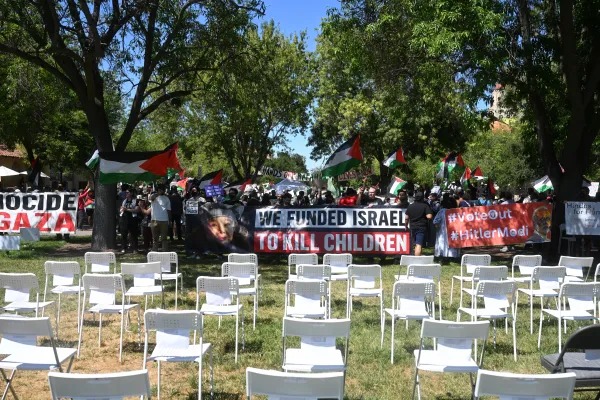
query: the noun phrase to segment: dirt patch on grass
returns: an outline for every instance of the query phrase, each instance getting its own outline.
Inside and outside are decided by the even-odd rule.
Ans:
[[[54,257],[84,257],[85,252],[91,251],[91,243],[68,243],[64,245],[49,253],[48,255]]]

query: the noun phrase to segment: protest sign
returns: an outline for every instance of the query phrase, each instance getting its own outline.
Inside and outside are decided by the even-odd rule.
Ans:
[[[348,181],[354,179],[359,179],[363,178],[367,176],[373,175],[373,170],[369,168],[364,168],[360,170],[354,170],[348,171],[338,176],[338,181]]]
[[[291,253],[301,252],[329,253],[350,252],[354,254],[408,254],[410,250],[410,236],[404,221],[405,209],[390,207],[325,207],[283,208],[267,207],[263,208],[241,207],[233,208],[218,204],[207,204],[199,207],[199,214],[187,215],[186,223],[192,233],[186,243],[186,247],[202,251],[222,252]]]
[[[565,205],[565,213],[566,233],[570,235],[600,235],[600,203],[590,202],[567,202]]]
[[[449,209],[446,214],[447,222],[447,232],[450,247],[459,248],[467,247],[488,246],[546,242],[550,242],[550,231],[552,207],[546,203],[528,203],[526,204],[512,204]]]
[[[215,197],[222,196],[223,194],[223,185],[221,184],[216,184],[212,185],[207,185],[204,187],[205,191],[207,197]]]
[[[77,209],[77,194],[65,193],[32,193],[28,194],[20,193],[2,193],[0,196],[0,232],[20,232],[21,228],[38,228],[41,233],[68,233],[75,232],[75,225]]]
[[[276,178],[287,179],[291,180],[304,181],[310,181],[315,178],[316,174],[306,173],[298,173],[290,171],[285,171],[274,168],[273,167],[263,166],[259,172],[259,175],[265,175],[272,176]]]

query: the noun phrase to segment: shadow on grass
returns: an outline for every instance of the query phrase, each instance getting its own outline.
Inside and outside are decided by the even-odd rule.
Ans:
[[[213,400],[242,400],[246,398],[244,394],[235,394],[231,393],[219,392],[215,391],[214,394]],[[197,396],[196,393],[190,393],[187,397],[188,400],[197,400]],[[210,399],[210,391],[203,391],[203,397]],[[204,384],[203,387],[204,390]]]
[[[241,338],[240,336],[239,347],[239,352],[248,353],[260,353],[263,348],[263,340],[250,340],[246,339],[245,347],[246,348],[242,349]],[[225,344],[224,349],[224,353],[235,353],[235,340],[230,340]]]

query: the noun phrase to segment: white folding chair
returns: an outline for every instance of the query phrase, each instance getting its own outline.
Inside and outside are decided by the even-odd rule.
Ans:
[[[332,254],[328,253],[323,255],[323,265],[331,265],[332,281],[346,281],[348,278],[348,267],[352,262],[352,254],[346,253],[336,254]]]
[[[148,296],[161,295],[161,308],[164,308],[164,301],[163,280],[159,278],[158,280],[161,285],[156,285],[156,276],[162,276],[162,267],[160,262],[149,262],[147,263],[121,263],[121,273],[123,277],[133,276],[133,286],[126,289],[125,296],[130,303],[131,297],[144,296],[145,300],[145,304],[144,309],[146,310],[148,306]]]
[[[474,269],[471,281],[471,288],[463,288],[462,291],[470,296],[471,296],[471,309],[473,306],[474,297],[476,292],[475,286],[480,280],[495,281],[499,281],[506,280],[508,276],[508,268],[505,266],[489,266],[485,267],[477,267]],[[462,300],[462,295],[459,307],[463,307]]]
[[[125,328],[125,322],[130,310],[137,309],[138,313],[138,342],[141,346],[141,341],[140,308],[139,304],[125,304],[125,288],[123,278],[120,274],[84,274],[83,279],[84,293],[81,312],[81,328],[79,332],[77,355],[79,357],[83,333],[84,320],[86,300],[92,306],[86,311],[94,315],[99,313],[99,324],[98,345],[100,348],[101,342],[102,314],[120,314],[121,318],[120,330],[119,361],[122,361],[123,339],[123,332]],[[116,304],[117,292],[120,292],[120,304]]]
[[[151,399],[151,388],[147,369],[139,371],[129,371],[116,373],[102,374],[72,374],[49,372],[48,378],[52,399],[57,400],[68,398],[83,400],[112,399],[123,399],[126,397],[144,397],[147,399]]]
[[[491,256],[487,254],[464,254],[461,259],[460,271],[460,275],[455,275],[452,277],[451,288],[450,303],[452,304],[453,300],[454,282],[457,279],[460,283],[460,304],[462,304],[463,288],[463,282],[472,282],[472,276],[467,276],[472,274],[477,266],[491,266]]]
[[[402,267],[407,267],[411,265],[415,265],[434,264],[434,256],[422,256],[402,255],[400,259],[399,266],[398,274],[394,276],[395,280],[406,280],[408,275],[402,275]]]
[[[116,255],[112,252],[86,252],[84,256],[85,271],[84,272],[85,274],[90,273],[98,274],[99,273],[104,273],[111,274],[117,272],[116,265]]]
[[[493,325],[493,342],[496,347],[496,320],[503,319],[506,321],[510,320],[512,324],[513,348],[514,360],[517,361],[516,340],[516,321],[515,294],[516,283],[513,281],[492,281],[480,280],[477,285],[476,290],[476,298],[483,297],[484,303],[484,308],[479,308],[476,300],[473,301],[474,305],[472,308],[460,307],[457,311],[457,322],[460,322],[460,313],[463,312],[471,316],[471,321],[477,321],[479,318],[490,319]],[[507,321],[505,325],[506,331],[508,327]],[[509,314],[508,308],[511,309]]]
[[[533,272],[534,267],[542,265],[542,255],[517,255],[513,257],[511,276],[510,280],[511,279],[518,283],[530,283]],[[515,267],[518,267],[519,276],[515,277]]]
[[[346,318],[350,319],[353,306],[352,301],[353,297],[372,297],[379,298],[380,306],[380,315],[381,329],[383,332],[383,286],[381,266],[377,264],[369,265],[360,265],[350,264],[348,271],[347,300],[347,313]]]
[[[35,317],[37,317],[40,310],[43,312],[45,308],[54,303],[53,301],[39,301],[39,290],[38,279],[36,275],[32,273],[0,273],[0,289],[5,289],[4,303],[9,303],[0,309],[17,314],[20,312],[35,312]],[[35,301],[30,301],[30,293],[33,290],[35,294]]]
[[[253,329],[255,329],[258,310],[258,281],[256,277],[258,276],[258,268],[256,264],[251,262],[226,262],[222,264],[221,271],[222,277],[229,277],[238,279],[239,285],[239,296],[253,296]]]
[[[286,399],[293,400],[307,399],[308,400],[325,398],[328,399],[343,400],[344,396],[344,372],[306,374],[300,373],[292,373],[252,368],[247,368],[246,373],[246,391],[248,400],[252,399],[254,395],[258,395],[267,396],[267,399],[274,400],[282,400]]]
[[[0,372],[6,384],[2,399],[4,400],[10,390],[14,398],[18,399],[12,385],[17,370],[36,371],[45,371],[57,369],[62,372],[63,368],[62,364],[69,360],[67,372],[69,372],[77,349],[56,347],[50,322],[49,317],[33,318],[28,318],[10,315],[2,315],[0,319],[0,333],[2,337],[0,344],[0,354],[7,354],[5,358],[0,361]],[[37,346],[37,337],[49,337],[50,346]],[[8,378],[5,371],[12,371]]]
[[[488,321],[470,322],[460,322],[440,321],[425,319],[422,324],[420,346],[414,352],[416,363],[415,379],[412,398],[414,399],[416,391],[420,400],[420,387],[419,370],[435,372],[469,373],[471,381],[471,392],[474,388],[473,375],[482,367],[486,343],[489,331],[489,325]],[[474,343],[474,349],[477,354],[477,340],[483,340],[482,349],[478,364],[472,356]],[[424,338],[433,338],[437,346],[432,350],[424,350]]]
[[[58,295],[57,313],[56,322],[56,336],[58,340],[58,336],[60,321],[61,295],[77,295],[77,332],[79,332],[80,326],[80,311],[82,286],[81,277],[81,268],[78,262],[72,261],[61,262],[51,261],[46,261],[44,265],[46,277],[44,291],[43,302],[46,302],[49,280],[52,279],[50,293]],[[77,276],[77,284],[74,285],[75,276]]]
[[[391,353],[391,362],[393,365],[394,359],[394,351],[395,323],[396,319],[405,320],[407,329],[409,320],[422,320],[431,318],[435,319],[435,309],[431,308],[432,314],[431,316],[425,304],[435,296],[435,284],[432,282],[419,282],[397,281],[393,285],[392,300],[392,308],[387,308],[383,311],[391,316],[392,320]],[[381,333],[381,343],[383,343],[384,335],[384,329]],[[384,315],[384,328],[385,330],[385,313]]]
[[[442,316],[441,271],[441,264],[410,264],[408,267],[406,280],[414,282],[432,282],[436,285],[438,296],[439,318],[442,321]],[[436,307],[432,297],[431,306]]]
[[[237,278],[223,277],[207,277],[199,276],[196,281],[196,311],[200,311],[204,315],[213,315],[219,317],[219,327],[223,316],[235,316],[235,361],[237,364],[238,356],[238,345],[240,313],[241,313],[242,349],[245,349],[244,311],[242,303],[240,304],[239,282]],[[205,302],[200,306],[201,293],[205,293]],[[235,299],[235,304],[232,304],[232,295]],[[194,343],[196,342],[196,338],[194,334]]]
[[[332,287],[331,288],[332,277],[331,266],[327,265],[298,264],[297,264],[296,269],[297,274],[296,277],[297,280],[301,280],[326,281],[328,285],[328,294],[327,299],[328,301],[327,306],[328,316],[331,317],[331,309]]]
[[[573,394],[576,377],[575,373],[563,373],[547,375],[515,374],[504,372],[489,371],[479,369],[474,394],[475,400],[480,400],[482,396],[493,396],[498,397],[503,400],[524,400],[528,399],[539,400],[547,400],[559,398],[570,400],[573,398]]]
[[[579,321],[586,320],[599,321],[595,315],[596,307],[595,300],[600,294],[600,283],[590,282],[591,283],[579,282],[568,282],[561,285],[558,297],[558,310],[544,309],[542,304],[542,311],[540,314],[540,323],[538,337],[538,348],[540,348],[543,317],[545,313],[552,317],[556,318],[558,322],[558,339],[559,353],[562,349],[562,335],[561,322],[564,321],[564,330],[566,335],[566,321]],[[567,309],[567,301],[569,305],[569,309]],[[590,311],[594,312],[591,315]]]
[[[561,256],[559,260],[558,266],[562,266],[566,267],[566,278],[565,282],[580,282],[587,281],[593,263],[594,257],[577,257]],[[584,268],[587,268],[586,274],[584,280]]]
[[[178,295],[179,291],[183,294],[183,274],[179,272],[178,263],[178,256],[176,252],[149,252],[147,256],[147,260],[149,263],[156,262],[161,262],[162,274],[155,274],[154,280],[169,281],[175,281],[175,309],[178,310]],[[178,288],[178,280],[180,280],[180,284]],[[174,272],[172,271],[174,266]]]
[[[288,279],[296,279],[296,274],[295,267],[300,264],[313,265],[318,264],[318,254],[301,254],[293,253],[288,256]],[[292,274],[292,265],[294,268],[294,274]]]
[[[253,263],[256,267],[258,272],[258,258],[257,254],[253,253],[230,253],[228,256],[228,262],[245,263]],[[259,273],[256,278],[258,282],[258,294],[262,300],[263,285],[262,278]]]
[[[283,368],[285,372],[291,371],[300,372],[342,372],[346,370],[350,332],[350,319],[332,319],[324,321],[283,317]],[[300,337],[300,348],[287,348],[287,337]],[[336,338],[345,338],[344,353],[336,347]]]
[[[538,266],[533,268],[530,282],[530,286],[528,289],[520,288],[517,291],[516,305],[518,306],[519,293],[522,293],[529,297],[530,313],[530,334],[533,334],[533,303],[535,298],[539,298],[541,303],[547,299],[552,298],[557,299],[560,286],[564,281],[566,275],[566,271],[565,267],[543,266]],[[534,289],[534,285],[538,284],[538,289]]]
[[[304,280],[306,281],[296,280],[288,280],[286,283],[284,317],[307,318],[319,318],[328,319],[328,310],[329,298],[328,283],[325,281]],[[292,295],[293,297],[293,306],[292,303]]]
[[[160,400],[161,386],[161,362],[195,362],[199,364],[198,379],[198,398],[202,399],[202,363],[204,355],[208,352],[210,353],[210,363],[211,397],[213,393],[213,360],[211,343],[203,343],[203,322],[201,313],[193,310],[179,311],[170,311],[158,309],[146,310],[144,315],[145,331],[145,340],[143,364],[142,368],[146,369],[146,361],[157,361],[157,396]],[[148,358],[149,330],[156,330],[156,346]],[[190,344],[190,331],[199,334],[199,344]]]

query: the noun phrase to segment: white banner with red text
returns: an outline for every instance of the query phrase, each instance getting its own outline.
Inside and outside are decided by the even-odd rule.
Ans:
[[[77,193],[0,193],[0,232],[11,232],[16,233],[20,232],[21,228],[38,228],[41,233],[75,233],[76,225],[77,204],[78,198]]]

